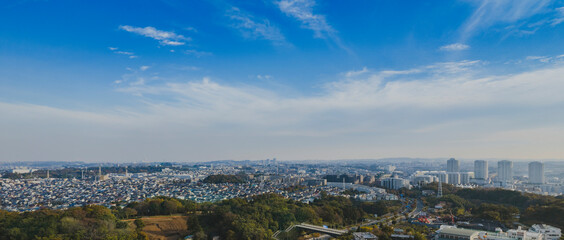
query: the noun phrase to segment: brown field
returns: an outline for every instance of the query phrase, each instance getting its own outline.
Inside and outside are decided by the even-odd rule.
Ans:
[[[145,223],[145,227],[143,228],[143,232],[145,232],[151,240],[173,240],[182,239],[188,235],[187,227],[186,222],[187,216],[155,216],[153,217],[144,217],[140,219]]]

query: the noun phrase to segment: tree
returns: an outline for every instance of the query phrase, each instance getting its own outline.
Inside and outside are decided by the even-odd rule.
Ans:
[[[199,222],[198,216],[194,214],[187,217],[187,225],[188,231],[194,234],[197,232],[203,231],[203,230]]]
[[[193,235],[194,239],[195,240],[207,240],[208,237],[207,236],[203,231],[199,231],[197,232]]]
[[[165,200],[162,204],[162,214],[170,214],[177,213],[179,208],[183,207],[182,206],[182,204],[176,200],[170,199],[172,200]]]
[[[120,229],[124,229],[128,227],[128,223],[124,221],[117,221],[116,224],[116,228]]]
[[[425,235],[422,234],[418,232],[417,231],[414,235],[414,240],[427,240],[425,236]]]
[[[144,222],[140,219],[136,219],[135,218],[134,223],[138,231],[142,230],[145,225]]]
[[[129,218],[137,215],[137,210],[136,210],[132,208],[127,207],[123,209],[124,214],[127,219],[129,219]]]

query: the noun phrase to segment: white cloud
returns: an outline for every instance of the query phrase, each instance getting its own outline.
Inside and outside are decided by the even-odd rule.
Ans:
[[[560,109],[564,101],[564,80],[564,65],[551,65],[543,69],[506,75],[484,74],[481,69],[481,60],[439,63],[403,70],[374,71],[363,69],[352,79],[343,74],[343,80],[328,83],[318,92],[307,95],[285,95],[273,90],[246,85],[226,85],[208,78],[179,81],[146,81],[142,71],[136,71],[126,79],[140,84],[117,84],[117,91],[137,96],[145,107],[138,109],[117,109],[100,112],[85,112],[14,103],[0,103],[0,129],[0,152],[3,158],[33,159],[46,156],[59,159],[112,160],[134,161],[147,155],[149,160],[167,159],[171,161],[262,158],[274,155],[281,159],[307,159],[372,158],[396,156],[433,157],[454,154],[461,157],[540,158],[555,158],[564,155],[561,145],[564,140],[564,113]],[[33,145],[39,151],[26,151],[23,146]],[[533,142],[525,136],[534,136]]]
[[[290,45],[286,41],[284,36],[277,27],[272,25],[266,18],[261,21],[256,21],[252,15],[242,12],[239,8],[233,7],[226,12],[227,16],[234,22],[232,26],[240,31],[245,38],[256,39],[264,39],[272,41],[273,44],[278,45]]]
[[[536,60],[541,62],[546,63],[550,62],[552,59],[552,57],[542,56],[527,56],[526,59],[529,60]]]
[[[465,40],[473,35],[477,32],[499,24],[510,24],[528,19],[533,16],[543,12],[546,12],[548,7],[552,0],[522,0],[518,1],[508,0],[498,0],[494,1],[485,0],[473,1],[473,2],[477,3],[477,7],[471,16],[465,23],[462,28],[462,39]]]
[[[257,75],[257,78],[261,80],[268,80],[272,79],[272,76],[268,75]]]
[[[326,38],[328,34],[336,31],[326,22],[325,16],[313,13],[313,8],[315,4],[315,0],[284,0],[276,2],[281,11],[289,16],[293,17],[303,23],[303,27],[314,31],[314,36],[318,38]]]
[[[465,50],[469,48],[470,48],[470,46],[465,44],[459,43],[452,43],[454,44],[445,45],[440,47],[440,50],[445,51],[458,51]]]
[[[555,18],[551,20],[551,26],[555,26],[560,24],[560,23],[564,22],[564,7],[560,7],[555,9],[556,15],[556,17]]]
[[[137,81],[131,83],[130,85],[133,86],[145,85],[145,78],[141,77],[139,77],[138,76]]]
[[[169,40],[163,40],[161,42],[163,45],[178,46],[186,44],[184,42]]]
[[[129,55],[134,55],[134,53],[133,52],[121,51],[115,51],[116,54]]]
[[[213,54],[214,53],[203,51],[201,51],[193,49],[189,49],[189,50],[182,51],[186,54],[189,55],[197,56],[195,57],[212,56]]]
[[[365,73],[367,73],[370,71],[365,67],[364,66],[362,70],[354,71],[349,71],[344,74],[346,78],[355,77],[361,75]]]
[[[109,49],[115,53],[115,54],[126,55],[127,55],[129,59],[134,59],[138,57],[138,56],[135,55],[135,53],[127,51],[118,51],[118,48],[116,47],[111,47],[107,48]]]
[[[196,66],[184,66],[176,68],[179,70],[188,71],[194,71],[201,70],[201,68]]]
[[[345,50],[350,53],[352,53],[350,49],[344,44],[338,36],[336,31],[327,21],[325,16],[320,14],[314,14],[313,9],[316,4],[315,0],[281,0],[275,2],[281,11],[287,15],[301,22],[303,28],[309,29],[313,31],[315,38],[329,39],[333,41],[337,46]]]
[[[135,27],[127,25],[120,25],[119,28],[126,31],[154,39],[159,41],[162,45],[166,45],[175,46],[184,45],[186,41],[190,41],[191,38],[180,35],[173,32],[159,30],[155,28],[150,26],[144,27]]]
[[[196,28],[192,27],[188,27],[184,28],[185,30],[190,31],[197,33],[198,31]]]
[[[139,68],[141,71],[145,71],[149,69],[151,67],[149,66],[142,66]]]

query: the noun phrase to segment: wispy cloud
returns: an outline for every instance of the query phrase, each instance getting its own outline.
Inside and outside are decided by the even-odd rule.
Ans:
[[[201,51],[193,49],[191,49],[183,51],[185,54],[195,56],[195,57],[212,56],[213,54],[214,53],[203,51]]]
[[[233,22],[232,26],[240,31],[242,35],[246,38],[253,39],[265,39],[271,41],[275,45],[290,45],[286,40],[284,36],[277,27],[272,25],[268,19],[256,20],[255,17],[247,13],[242,12],[238,7],[232,7],[225,13]]]
[[[527,55],[526,60],[536,60],[543,63],[547,63],[551,61],[553,59],[552,57],[542,56],[528,56]]]
[[[363,67],[361,70],[357,70],[349,71],[344,74],[345,77],[349,78],[358,76],[369,72],[369,71],[367,67]]]
[[[138,57],[135,54],[135,53],[127,51],[121,51],[117,50],[120,48],[114,47],[109,47],[107,48],[116,54],[125,55],[129,57],[127,58],[133,59]]]
[[[522,0],[518,1],[506,0],[498,0],[494,1],[484,0],[474,1],[473,2],[477,3],[477,7],[471,16],[462,27],[462,39],[465,40],[473,35],[477,32],[499,24],[511,24],[531,17],[535,15],[546,11],[552,0]]]
[[[115,51],[116,54],[129,55],[134,55],[134,53],[133,52],[121,51]]]
[[[313,8],[315,5],[315,0],[283,0],[276,3],[281,11],[289,16],[293,17],[298,20],[303,24],[303,27],[314,31],[314,36],[318,38],[327,38],[331,34],[335,33],[335,31],[327,22],[325,16],[318,14],[313,14]]]
[[[465,44],[459,43],[452,43],[454,44],[445,45],[440,47],[440,50],[445,51],[458,51],[465,50],[470,48],[470,46]]]
[[[119,28],[126,31],[157,40],[163,45],[175,46],[184,45],[186,41],[190,41],[192,39],[172,32],[160,30],[150,26],[144,27],[135,27],[127,25],[120,25]]]
[[[185,30],[190,31],[197,33],[198,31],[196,28],[192,27],[188,27],[184,28]]]
[[[338,36],[336,31],[327,21],[324,15],[314,13],[314,7],[316,4],[315,0],[281,0],[275,2],[279,9],[288,16],[292,17],[301,23],[303,28],[309,29],[313,31],[315,38],[329,39],[333,41],[337,46],[349,52],[351,52],[349,48],[344,44]]]
[[[270,75],[260,75],[260,74],[256,76],[258,78],[256,79],[265,80],[271,80],[273,77]]]
[[[555,26],[563,22],[564,22],[564,7],[560,7],[555,9],[556,15],[556,17],[555,18],[551,20],[551,26]]]

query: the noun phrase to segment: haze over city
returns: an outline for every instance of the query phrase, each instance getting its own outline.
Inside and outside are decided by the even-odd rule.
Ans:
[[[276,157],[280,160],[300,160],[371,159],[395,157],[482,159],[546,159],[561,160],[564,155],[564,56],[564,5],[563,1],[535,0],[508,1],[338,1],[292,0],[270,1],[168,1],[3,1],[0,6],[0,76],[0,161],[83,161],[88,162],[193,161],[261,159]]]

